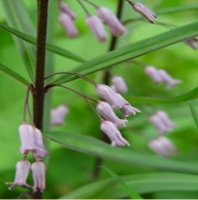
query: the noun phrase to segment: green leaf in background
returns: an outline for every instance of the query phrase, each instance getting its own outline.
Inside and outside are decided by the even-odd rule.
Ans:
[[[194,102],[189,102],[189,107],[194,120],[197,127],[198,129],[198,114],[193,103]]]
[[[178,42],[183,41],[189,38],[194,37],[198,35],[198,29],[194,27],[198,27],[198,22],[197,22],[176,28],[166,32],[140,41],[117,49],[113,51],[106,53],[103,55],[88,61],[87,61],[73,69],[72,72],[78,73],[82,75],[85,75],[93,73],[107,68],[126,61],[140,56],[156,50],[160,49]],[[77,78],[76,77],[67,75],[64,75],[64,76],[57,78],[52,82],[55,84],[60,84],[68,82],[73,80]]]
[[[126,99],[127,99],[131,102],[144,103],[155,103],[153,104],[158,103],[177,103],[193,99],[197,97],[198,93],[198,87],[197,87],[193,89],[192,90],[181,95],[180,95],[173,97],[161,99],[150,98],[146,97],[140,97],[125,95]]]
[[[22,1],[8,0],[6,1],[1,1],[2,6],[6,14],[6,19],[9,25],[17,29],[32,35],[32,34],[35,35],[36,31],[30,18],[27,10]],[[15,42],[23,61],[27,72],[28,72],[30,79],[31,77],[32,83],[34,80],[34,69],[35,63],[34,65],[35,49],[32,45],[26,43],[17,37],[13,36],[13,38]]]
[[[47,50],[57,54],[73,60],[79,62],[84,62],[85,60],[79,56],[75,54],[61,48],[51,44],[47,43],[46,46],[46,48]],[[32,36],[26,34],[17,30],[6,25],[2,23],[0,23],[0,27],[9,32],[12,34],[13,34],[18,37],[25,41],[35,45],[36,43],[36,38]]]
[[[117,180],[119,184],[123,189],[126,193],[127,194],[129,195],[130,199],[143,199],[143,198],[139,196],[139,195],[126,185],[124,181],[114,172],[108,168],[103,166],[100,167],[104,169],[114,178],[116,179],[114,180]]]
[[[198,185],[198,176],[196,175],[176,173],[158,172],[154,172],[156,173],[145,173],[133,175],[124,176],[120,176],[121,180],[125,182],[125,183],[129,188],[133,188],[134,191],[139,194],[162,191],[197,191]],[[109,184],[113,184],[113,178],[108,178],[110,179],[101,180],[81,187],[61,197],[61,199],[73,199],[96,198],[98,197],[93,195],[103,187]],[[115,187],[113,187],[112,194],[110,197],[106,195],[106,198],[122,198],[126,197],[126,195],[122,190],[117,183]]]
[[[29,82],[24,78],[20,75],[18,74],[14,71],[4,65],[0,63],[0,71],[4,73],[18,81],[24,85],[27,86],[29,85]]]
[[[186,163],[156,156],[143,154],[139,153],[126,149],[119,148],[110,146],[110,145],[92,137],[86,136],[84,135],[74,134],[63,132],[48,132],[45,137],[67,148],[84,153],[94,155],[101,158],[119,161],[125,163],[135,164],[139,165],[156,167],[157,168],[168,169],[187,172],[196,173],[198,173],[198,169],[194,163]]]
[[[174,14],[178,12],[187,11],[195,10],[195,12],[198,8],[198,4],[192,4],[194,5],[189,5],[181,6],[171,7],[159,9],[155,10],[155,12],[157,15],[168,14]]]

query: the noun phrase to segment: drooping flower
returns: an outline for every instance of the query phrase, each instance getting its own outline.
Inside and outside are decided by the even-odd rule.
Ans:
[[[31,168],[33,175],[34,185],[33,189],[34,187],[34,191],[36,191],[41,190],[39,191],[43,192],[45,188],[45,166],[43,162],[39,160],[38,160],[32,164]]]
[[[112,79],[112,81],[115,87],[115,91],[119,93],[126,93],[128,90],[128,88],[125,81],[122,77],[118,76],[114,76]]]
[[[146,74],[156,83],[162,83],[164,80],[163,79],[159,74],[158,69],[154,68],[156,67],[150,66],[146,66],[145,71]]]
[[[109,86],[102,84],[97,84],[96,87],[96,93],[102,98],[110,104],[112,108],[117,108],[121,110],[124,116],[125,117],[131,115],[129,114],[133,114],[133,116],[136,112],[140,112],[141,111],[136,108],[132,107],[129,102],[124,99],[120,94],[113,91]]]
[[[30,151],[34,152],[35,154],[36,152],[36,147],[34,141],[34,130],[32,126],[24,122],[21,126],[20,124],[19,131],[19,133],[21,142],[21,146],[19,151],[20,153],[25,155]]]
[[[106,120],[110,121],[116,125],[121,126],[125,126],[125,123],[128,121],[124,119],[119,119],[114,112],[111,106],[107,103],[103,101],[99,101],[97,105],[97,110]]]
[[[169,129],[170,130],[172,131],[175,126],[176,126],[169,117],[166,112],[165,112],[161,110],[157,110],[156,113],[158,117],[159,115],[159,119],[160,117],[163,122]]]
[[[120,109],[122,113],[124,118],[125,118],[131,115],[134,115],[138,112],[142,112],[140,110],[134,107],[129,104],[124,104],[126,105],[123,105]]]
[[[161,83],[165,82],[167,86],[167,89],[171,89],[172,88],[176,85],[182,82],[180,81],[182,80],[175,79],[170,76],[165,70],[161,69],[156,69],[155,67],[151,66],[147,66],[145,69],[146,74],[155,82],[157,83]]]
[[[26,183],[27,178],[31,167],[31,164],[26,160],[24,159],[22,160],[18,162],[17,161],[16,167],[15,178],[14,182],[7,182],[6,184],[12,185],[8,188],[11,189],[12,189],[16,187],[16,186],[29,187],[31,188],[31,186]]]
[[[107,35],[102,22],[97,16],[91,15],[93,16],[88,16],[87,20],[86,18],[86,23],[91,30],[94,34],[96,36],[97,40],[101,42],[105,42],[107,39]]]
[[[161,76],[165,83],[166,83],[167,87],[167,89],[171,89],[172,88],[177,84],[181,83],[181,80],[175,79],[170,76],[166,71],[161,69],[162,70],[158,70],[159,76]]]
[[[141,3],[136,2],[134,3],[135,2],[130,2],[130,5],[131,3],[133,9],[140,14],[146,19],[150,22],[153,23],[155,23],[156,19],[156,14],[151,10],[143,4]]]
[[[125,33],[126,31],[125,27],[123,25],[115,15],[108,9],[104,7],[98,7],[97,10],[97,16],[103,20],[105,24],[109,27],[112,33],[115,37],[117,37]]]
[[[113,123],[109,121],[103,120],[100,127],[103,132],[108,136],[111,141],[111,145],[114,146],[126,146],[124,145],[130,146],[129,142],[123,138],[121,133],[120,132]]]
[[[73,38],[77,37],[78,33],[78,31],[75,25],[73,20],[68,14],[64,12],[60,12],[59,17],[59,21],[60,23],[63,27],[65,31],[70,38]]]
[[[68,107],[64,105],[61,105],[56,108],[51,110],[50,114],[50,118],[51,126],[59,125],[63,125],[65,124],[64,119],[66,115],[67,115],[69,111]]]
[[[69,5],[62,1],[59,1],[59,7],[60,11],[66,13],[68,16],[69,14],[69,17],[73,20],[77,19],[76,18],[76,15],[71,9],[69,6]]]
[[[41,131],[35,127],[34,128],[34,143],[36,147],[36,153],[34,153],[34,156],[37,160],[37,158],[41,158],[47,156],[49,156],[49,154],[47,150],[46,150],[44,145],[43,143],[43,139]]]
[[[113,91],[109,86],[102,84],[97,84],[96,87],[96,92],[99,96],[105,100],[110,104],[112,108],[119,108],[119,109],[124,105],[129,103],[119,94]]]
[[[172,131],[175,126],[175,125],[170,119],[166,113],[163,111],[159,110],[157,111],[153,114],[149,116],[149,119],[150,123],[154,125],[157,129],[159,133],[159,134],[163,134],[163,133]]]
[[[150,149],[151,149],[158,154],[162,156],[167,157],[171,156],[173,154],[177,153],[177,150],[173,143],[167,138],[162,136],[161,136],[157,138],[150,141],[149,141],[148,145]]]
[[[158,131],[160,135],[161,134],[162,134],[170,130],[168,129],[167,131],[167,128],[165,124],[164,125],[163,121],[159,118],[160,117],[155,114],[151,115],[150,114],[149,119],[150,123],[154,125]]]

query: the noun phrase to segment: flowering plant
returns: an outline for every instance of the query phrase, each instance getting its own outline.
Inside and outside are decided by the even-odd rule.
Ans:
[[[176,192],[182,190],[188,198],[196,198],[195,194],[198,176],[189,174],[198,172],[194,158],[197,150],[197,130],[193,123],[198,126],[198,116],[196,110],[196,104],[198,91],[195,73],[197,73],[197,48],[198,22],[196,21],[198,4],[194,1],[192,5],[186,0],[182,2],[176,1],[174,6],[166,2],[137,2],[129,0],[108,1],[80,0],[39,0],[35,1],[15,0],[1,0],[0,30],[2,49],[0,53],[1,107],[0,116],[1,134],[0,197],[5,198],[32,198],[36,199],[47,198],[120,198],[138,199],[143,198],[165,198],[166,194],[158,191],[169,191],[169,198],[173,198]],[[179,198],[185,197],[180,194]]]

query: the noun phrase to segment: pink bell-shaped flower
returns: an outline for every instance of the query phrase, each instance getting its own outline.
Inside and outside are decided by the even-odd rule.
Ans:
[[[43,192],[45,188],[45,166],[43,162],[39,160],[38,160],[32,164],[31,168],[33,176],[34,185],[33,189],[34,187],[34,191],[41,190],[39,191]]]
[[[156,17],[155,13],[143,4],[141,3],[136,2],[134,3],[135,2],[130,2],[132,6],[133,9],[140,14],[146,19],[150,22],[153,23],[155,23],[156,19]]]
[[[26,180],[28,176],[31,166],[31,165],[28,161],[24,159],[25,160],[22,160],[18,162],[17,161],[16,168],[15,178],[14,182],[7,182],[6,184],[12,185],[8,188],[11,189],[12,189],[16,187],[16,186],[29,187],[31,188],[31,186],[26,183]]]
[[[140,110],[134,107],[129,104],[124,104],[120,109],[122,113],[124,118],[128,117],[130,115],[134,115],[138,112],[142,112]]]
[[[117,37],[125,33],[126,31],[125,27],[123,25],[115,15],[108,9],[104,7],[98,7],[97,10],[97,16],[101,19],[102,19],[105,24],[109,27],[112,33],[115,37]]]
[[[43,139],[42,134],[40,130],[34,127],[34,143],[36,147],[36,153],[34,153],[34,156],[37,160],[37,158],[41,158],[47,156],[49,156],[49,154],[47,150],[46,150],[44,145],[43,143]]]
[[[64,119],[66,115],[67,115],[69,111],[68,107],[64,105],[61,105],[56,108],[51,110],[50,114],[50,118],[51,126],[60,125],[64,125],[65,123]]]
[[[114,146],[126,146],[124,145],[130,146],[129,142],[123,138],[121,133],[120,132],[113,123],[109,121],[103,120],[100,127],[103,132],[108,136],[111,141],[111,145]]]
[[[60,12],[59,17],[59,21],[60,23],[63,27],[65,31],[70,38],[73,38],[77,37],[78,33],[78,31],[75,25],[73,20],[68,14],[64,12]]]
[[[177,153],[177,150],[173,143],[168,138],[161,136],[157,138],[150,141],[149,141],[148,145],[150,149],[151,149],[158,154],[162,156],[167,157],[171,156],[173,154]]]
[[[94,34],[98,41],[103,42],[105,42],[107,39],[107,35],[102,22],[97,16],[91,15],[93,16],[88,16],[87,20],[86,18],[86,23],[91,30]]]
[[[66,13],[68,16],[69,14],[69,17],[73,20],[77,19],[76,18],[76,15],[75,14],[71,9],[69,6],[69,5],[62,1],[59,2],[59,7],[60,11]]]
[[[121,126],[125,126],[125,123],[128,121],[124,119],[119,119],[114,112],[111,106],[107,103],[103,101],[100,101],[97,105],[97,110],[106,120],[110,121],[116,125]]]
[[[36,152],[36,147],[34,143],[34,130],[32,126],[24,122],[21,126],[20,124],[19,131],[19,133],[21,142],[21,146],[19,151],[20,153],[25,155],[30,151],[34,152],[35,154]]]

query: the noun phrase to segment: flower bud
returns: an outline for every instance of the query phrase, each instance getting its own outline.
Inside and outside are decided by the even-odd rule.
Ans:
[[[68,16],[69,14],[69,17],[73,20],[75,20],[76,19],[76,15],[75,14],[68,5],[69,4],[64,3],[66,2],[60,1],[59,3],[59,7],[60,11],[66,13]]]
[[[20,125],[19,129],[19,133],[21,142],[21,146],[19,151],[20,153],[25,155],[30,151],[31,151],[35,153],[36,153],[36,147],[34,143],[34,131],[32,126],[26,123],[22,123],[24,124]]]
[[[98,7],[97,10],[97,16],[102,19],[107,26],[109,26],[110,29],[112,33],[115,37],[119,36],[125,33],[126,31],[125,27],[122,24],[116,16],[108,9],[104,7]]]
[[[128,88],[125,81],[122,77],[118,76],[114,76],[112,79],[112,81],[115,87],[116,92],[121,93],[126,93],[128,90]]]
[[[181,83],[181,80],[178,80],[171,77],[166,71],[161,69],[162,70],[158,70],[158,72],[161,77],[165,82],[167,85],[167,89],[171,89],[172,88],[177,84]]]
[[[70,16],[66,13],[65,12],[61,12],[59,15],[59,21],[63,27],[66,33],[67,33],[70,38],[74,38],[78,35],[78,31],[73,21]]]
[[[149,141],[148,145],[150,149],[151,149],[158,154],[165,157],[169,157],[172,153],[173,154],[177,152],[177,150],[174,145],[168,138],[161,136],[153,140]]]
[[[16,186],[29,187],[31,188],[31,186],[26,183],[26,180],[28,176],[30,169],[31,165],[28,161],[24,159],[25,160],[22,160],[18,162],[17,161],[16,168],[15,178],[14,182],[7,182],[6,184],[12,185],[8,188],[11,189],[12,189],[16,187]]]
[[[149,22],[154,23],[155,23],[156,19],[156,16],[154,12],[147,7],[141,3],[135,3],[131,2],[132,8],[137,12],[147,19]]]
[[[43,192],[45,188],[45,167],[44,163],[38,160],[32,164],[31,168],[33,175],[34,185],[33,189],[34,187],[34,191],[41,190],[39,191]]]
[[[64,119],[65,117],[68,113],[69,112],[68,107],[65,106],[65,105],[61,105],[56,108],[51,110],[50,114],[50,118],[51,124],[52,126],[57,125],[63,125],[65,124]]]
[[[116,125],[121,126],[125,126],[125,124],[127,121],[128,120],[119,119],[114,112],[112,108],[108,103],[101,101],[97,104],[97,110],[106,120],[110,121]]]
[[[108,121],[105,121],[105,120],[101,122],[101,126],[100,127],[103,132],[108,136],[111,141],[111,145],[114,146],[126,146],[124,145],[130,146],[129,142],[123,138],[120,132],[112,122]]]
[[[94,34],[96,36],[97,40],[101,42],[105,42],[107,39],[107,35],[102,22],[97,16],[88,16],[87,20],[86,18],[86,23]]]

